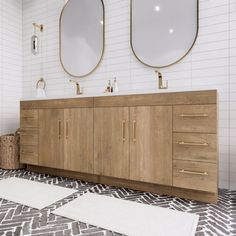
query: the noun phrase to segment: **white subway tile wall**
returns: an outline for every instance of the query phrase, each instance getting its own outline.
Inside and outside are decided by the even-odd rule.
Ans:
[[[22,0],[0,0],[0,135],[10,133],[15,131],[19,126],[19,102],[22,95],[22,74],[23,70],[22,55]]]
[[[170,91],[176,89],[181,91],[187,89],[218,89],[219,93],[219,144],[220,160],[219,175],[220,173],[219,186],[222,188],[227,188],[236,189],[236,0],[200,0],[200,27],[198,39],[192,51],[179,63],[171,67],[162,70],[164,77],[169,80]],[[59,56],[59,15],[66,0],[23,0],[23,76],[23,93],[24,97],[28,97],[35,96],[35,86],[36,82],[41,76],[45,78],[47,83],[46,93],[51,96],[58,95],[70,95],[75,93],[74,85],[68,82],[70,76],[65,73],[60,65]],[[129,36],[130,32],[129,28],[130,8],[128,0],[104,0],[106,16],[106,32],[105,41],[106,45],[104,57],[98,69],[92,74],[86,78],[79,80],[86,93],[103,92],[108,80],[117,77],[120,90],[138,90],[155,91],[157,88],[157,82],[154,70],[143,65],[135,58],[130,48]],[[45,25],[45,29],[44,33],[36,32],[40,39],[40,45],[41,47],[39,55],[35,56],[30,53],[30,38],[33,33],[32,22],[41,23]]]

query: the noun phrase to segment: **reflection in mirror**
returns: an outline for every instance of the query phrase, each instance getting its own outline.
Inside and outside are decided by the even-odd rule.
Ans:
[[[77,77],[82,77],[86,76],[91,73],[96,69],[102,58],[104,50],[104,5],[102,0],[69,0],[66,4],[62,11],[60,19],[60,55],[61,63],[65,71],[72,76]]]
[[[131,46],[134,53],[138,60],[145,64],[145,65],[158,68],[165,67],[172,65],[179,61],[188,54],[195,42],[198,32],[198,0],[177,0],[179,1],[171,0],[131,0]]]

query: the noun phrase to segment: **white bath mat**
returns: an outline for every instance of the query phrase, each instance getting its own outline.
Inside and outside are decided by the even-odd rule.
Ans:
[[[57,201],[62,199],[76,192],[76,190],[66,188],[49,184],[42,183],[20,178],[13,177],[0,180],[0,198],[1,198],[18,203],[37,209],[41,209],[54,203]]]
[[[58,215],[92,225],[123,234],[131,236],[194,236],[198,222],[199,216],[197,215],[168,209],[129,201],[101,195],[89,193],[87,193],[68,203],[63,206],[56,209],[53,213]]]

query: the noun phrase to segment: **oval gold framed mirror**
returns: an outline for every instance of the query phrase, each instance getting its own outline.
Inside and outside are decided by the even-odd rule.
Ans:
[[[161,68],[170,66],[182,60],[191,50],[197,38],[199,25],[199,5],[198,0],[177,0],[179,1],[171,0],[131,0],[131,4],[130,31],[131,35],[130,40],[132,50],[137,59],[145,65],[155,68]]]
[[[105,15],[104,4],[102,0],[68,0],[61,12],[59,27],[60,41],[60,59],[63,69],[70,75],[74,77],[84,77],[92,73],[98,66],[102,59],[104,51],[104,46],[105,19]]]

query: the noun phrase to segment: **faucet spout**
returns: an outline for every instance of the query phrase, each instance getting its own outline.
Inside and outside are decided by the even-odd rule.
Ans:
[[[82,90],[78,82],[73,80],[69,80],[70,82],[75,83],[76,87],[76,94],[79,95],[83,94]]]
[[[161,89],[167,89],[168,87],[168,81],[164,81],[162,74],[162,73],[157,70],[154,72],[157,73],[158,81],[158,88]]]

